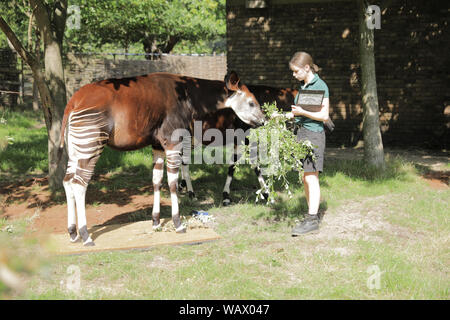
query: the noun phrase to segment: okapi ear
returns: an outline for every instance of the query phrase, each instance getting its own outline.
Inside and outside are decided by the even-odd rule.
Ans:
[[[236,91],[239,90],[239,82],[240,80],[236,72],[235,71],[231,71],[226,75],[224,80],[226,83],[227,88],[230,90]]]

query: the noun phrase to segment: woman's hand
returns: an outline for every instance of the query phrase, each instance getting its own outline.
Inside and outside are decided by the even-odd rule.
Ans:
[[[283,117],[287,119],[291,119],[294,118],[294,114],[292,112],[282,113],[275,112],[271,114],[270,118],[272,118]]]
[[[324,98],[321,110],[317,112],[311,112],[306,110],[299,106],[291,105],[292,111],[292,113],[296,116],[302,116],[310,118],[310,119],[323,122],[328,120],[329,118],[329,98]]]
[[[304,115],[305,110],[302,107],[294,105],[291,105],[292,111],[291,113],[296,116],[300,116]]]

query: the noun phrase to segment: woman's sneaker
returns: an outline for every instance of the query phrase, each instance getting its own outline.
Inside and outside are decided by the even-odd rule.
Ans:
[[[312,215],[306,214],[305,218],[302,222],[295,226],[292,230],[292,236],[297,236],[309,233],[313,233],[318,232],[319,226],[319,219],[317,213],[316,215]]]

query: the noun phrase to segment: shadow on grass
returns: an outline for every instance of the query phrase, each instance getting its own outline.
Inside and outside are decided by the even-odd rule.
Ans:
[[[431,180],[434,179],[438,180],[448,186],[450,181],[450,171],[445,171],[433,170],[423,165],[417,164],[413,165],[417,171],[423,178]]]
[[[92,205],[97,203],[124,206],[128,205],[134,196],[146,193],[151,195],[153,191],[152,182],[152,153],[150,147],[130,152],[120,152],[106,147],[96,166],[95,173],[88,188],[86,203]],[[23,141],[15,142],[0,153],[0,163],[7,163],[10,172],[18,177],[10,181],[0,181],[0,195],[13,194],[11,201],[27,201],[31,199],[36,203],[40,202],[38,198],[32,191],[31,187],[38,180],[32,179],[19,181],[20,176],[24,177],[24,172],[30,172],[39,168],[47,168],[47,134],[33,134],[25,136]],[[210,165],[204,164],[198,165],[194,164],[190,166],[193,185],[198,201],[190,201],[186,195],[180,194],[182,215],[188,214],[193,210],[206,210],[212,207],[220,207],[222,203],[222,193],[228,170],[228,165]],[[366,166],[362,160],[344,160],[329,158],[325,164],[324,173],[320,175],[321,187],[329,187],[327,178],[342,174],[354,181],[365,181],[369,183],[382,183],[389,180],[406,180],[411,172],[405,169],[404,162],[398,159],[390,159],[387,163],[385,171]],[[233,203],[254,203],[259,183],[253,170],[247,165],[240,167],[240,172],[236,174],[231,186],[231,196]],[[272,211],[274,219],[292,218],[301,216],[307,209],[306,200],[303,195],[298,197],[294,205],[292,200],[283,200],[274,206]],[[110,224],[129,219],[151,219],[150,207],[122,214],[111,220]],[[65,203],[65,195],[63,190],[52,197],[52,202],[40,203],[41,207],[46,208],[57,203]],[[293,172],[288,175],[288,179],[295,189],[302,189],[297,173]],[[425,175],[430,173],[425,167],[416,165],[415,169]],[[168,197],[167,175],[165,175],[162,191]],[[170,206],[162,206],[161,215],[170,215]],[[45,180],[38,182],[44,191],[48,191],[48,182]],[[129,155],[134,152],[141,158],[136,161],[130,159]],[[279,193],[284,191],[279,184],[274,187]],[[321,203],[321,210],[326,211],[327,207],[326,203]],[[16,191],[21,186],[26,186],[23,190]],[[448,173],[444,180],[448,185]]]
[[[287,220],[296,220],[294,219],[302,220],[308,212],[308,208],[307,203],[305,196],[300,196],[297,200],[294,205],[287,201],[280,201],[273,205],[272,206],[273,210],[269,218],[266,214],[261,214],[260,217],[266,216],[264,217],[270,221],[275,221],[275,222]],[[326,214],[328,207],[327,201],[321,201],[318,213],[321,220]]]
[[[361,160],[348,160],[330,159],[325,165],[324,171],[320,176],[320,182],[322,187],[329,187],[325,177],[333,177],[338,174],[342,174],[355,181],[366,181],[370,183],[382,183],[389,180],[407,180],[408,176],[411,172],[404,168],[404,162],[398,159],[389,160],[386,164],[386,168],[382,170],[374,167],[368,166]],[[206,191],[210,196],[221,198],[222,194],[222,189],[226,180],[228,165],[190,165],[191,176],[200,176],[193,180],[193,184],[194,190],[203,190],[205,186],[209,186]],[[239,199],[247,198],[259,188],[259,184],[256,176],[250,166],[242,166],[240,175],[235,174],[231,187],[232,197]],[[298,180],[298,174],[294,171],[288,174],[288,181],[296,188],[300,188],[301,184]],[[275,185],[275,191],[283,191],[279,183]]]
[[[399,181],[409,181],[415,169],[410,166],[405,166],[405,162],[401,159],[396,158],[386,160],[386,168],[383,170],[368,166],[361,160],[353,160],[329,159],[325,165],[324,171],[320,176],[320,184],[322,188],[331,188],[329,180],[337,175],[343,175],[354,182],[364,181],[370,184],[380,184],[394,180]],[[298,175],[295,171],[288,174],[288,179],[292,188],[296,190],[294,199],[288,199],[284,196],[280,197],[276,204],[272,205],[272,210],[261,213],[257,218],[265,218],[276,221],[288,219],[302,218],[308,210],[306,198],[303,194],[303,186],[298,180]],[[202,192],[206,192],[209,196],[213,198],[215,206],[220,206],[222,197],[222,189],[226,179],[227,170],[227,166],[201,165],[191,166],[192,176],[197,176],[200,172],[200,176],[193,180],[192,182],[197,195]],[[242,166],[240,176],[236,175],[231,186],[231,196],[234,203],[239,202],[247,202],[254,203],[255,197],[255,191],[260,188],[256,176],[250,166]],[[325,215],[328,208],[327,201],[322,201],[320,205],[319,212],[321,216]],[[285,193],[280,184],[275,184],[275,190],[279,193]]]
[[[1,170],[6,172],[14,177],[19,177],[25,173],[38,170],[42,170],[44,172],[48,172],[48,167],[47,152],[48,144],[47,135],[41,133],[32,134],[26,133],[27,137],[22,137],[22,141],[13,141],[13,143],[0,152],[0,166]]]
[[[192,183],[195,194],[199,201],[213,198],[214,206],[221,206],[223,198],[223,190],[227,177],[229,165],[205,164],[199,165],[191,165],[189,166],[192,179]],[[232,203],[247,202],[254,202],[256,196],[256,192],[260,187],[255,172],[248,166],[242,166],[239,173],[235,173],[230,189],[231,191],[230,195]]]
[[[25,174],[23,173],[33,171],[44,156],[38,154],[46,154],[47,139],[45,135],[34,135],[24,142],[16,143],[10,146],[0,154],[0,161],[7,161],[11,171],[1,177],[0,186],[0,195],[3,205],[7,206],[16,203],[27,203],[29,209],[36,208],[46,209],[53,206],[67,203],[64,189],[51,193],[49,189],[48,180],[46,174]],[[146,165],[129,166],[124,160],[125,153],[106,148],[102,155],[88,188],[86,199],[86,205],[92,205],[97,203],[114,204],[121,206],[127,205],[132,201],[132,197],[152,190],[151,172]],[[104,174],[107,170],[118,171],[114,174]],[[32,150],[26,154],[25,150]],[[151,156],[147,161],[151,163]]]

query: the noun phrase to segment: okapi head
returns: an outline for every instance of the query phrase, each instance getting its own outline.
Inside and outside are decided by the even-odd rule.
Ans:
[[[235,92],[232,95],[228,97],[225,103],[225,106],[231,108],[241,120],[247,124],[252,126],[256,126],[263,125],[265,121],[265,117],[260,107],[259,103],[255,97],[244,84],[240,84],[240,80],[236,72],[232,71],[226,75],[224,80],[228,89]]]

